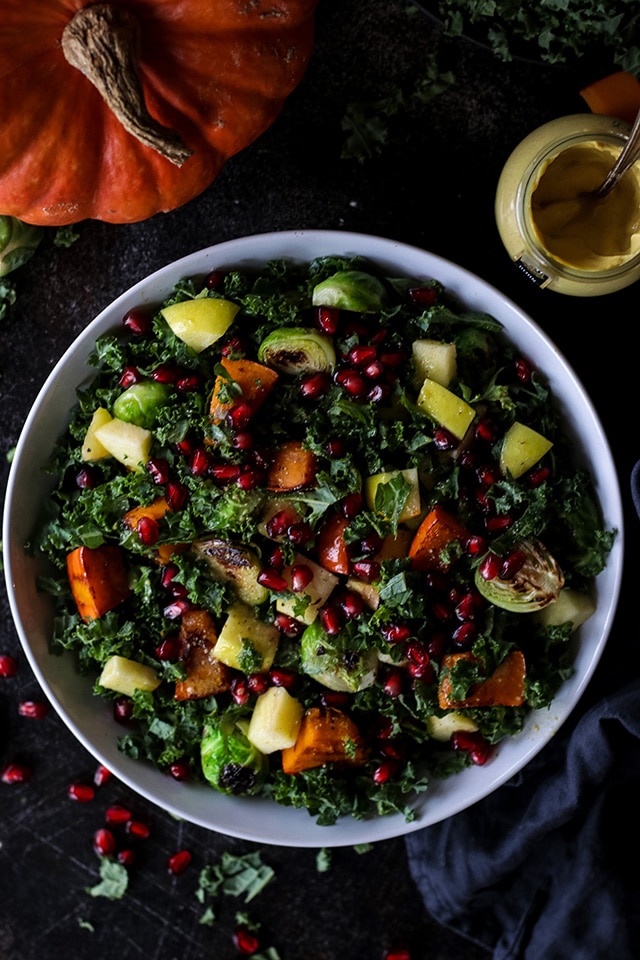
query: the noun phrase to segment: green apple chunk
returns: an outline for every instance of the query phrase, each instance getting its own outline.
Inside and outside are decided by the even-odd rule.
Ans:
[[[402,477],[406,486],[406,498],[400,512],[395,518],[397,522],[404,522],[420,515],[421,507],[420,488],[417,468],[409,468],[402,470],[385,471],[371,476],[365,479],[364,488],[364,493],[366,504],[371,511],[376,511],[376,494],[384,492],[380,488],[394,482],[397,478]],[[387,519],[394,519],[390,515]]]
[[[153,438],[152,432],[145,428],[112,417],[107,423],[95,430],[95,437],[108,453],[125,466],[135,471],[141,471],[149,459]]]
[[[269,754],[293,746],[296,742],[304,711],[302,704],[283,687],[273,686],[257,698],[247,732],[247,738],[262,754]]]
[[[458,712],[453,711],[442,716],[431,715],[427,719],[427,732],[430,737],[440,742],[448,742],[452,734],[459,731],[470,732],[474,732],[478,730],[478,726],[470,717]]]
[[[564,587],[554,602],[536,612],[535,616],[537,621],[545,626],[558,626],[570,622],[574,631],[595,613],[595,603],[591,595],[568,587]]]
[[[286,593],[276,599],[276,611],[295,618],[307,624],[313,623],[316,619],[321,608],[327,600],[339,581],[337,576],[303,555],[296,555],[293,564],[285,568],[282,574],[290,588],[292,581],[292,567],[299,565],[303,565],[309,568],[312,578],[304,589],[296,593]]]
[[[117,655],[112,655],[105,663],[98,682],[101,686],[127,696],[131,696],[138,690],[145,692],[151,692],[157,688],[161,682],[154,668],[134,660]]]
[[[233,321],[240,308],[233,302],[218,298],[203,297],[175,303],[162,309],[161,313],[174,334],[198,354],[222,337]]]
[[[257,669],[265,671],[270,669],[278,647],[279,635],[277,627],[263,622],[254,616],[251,608],[239,601],[231,606],[217,640],[213,651],[215,658],[233,669],[243,670],[246,665],[245,659],[256,655],[261,662],[250,671]]]
[[[428,378],[446,387],[456,375],[457,369],[457,351],[454,343],[426,339],[413,341],[412,352],[416,375],[420,383]]]
[[[500,467],[503,474],[516,479],[525,473],[539,461],[551,448],[553,444],[546,437],[519,421],[515,421],[510,427],[504,437],[500,455]]]
[[[469,404],[446,387],[430,378],[426,378],[423,383],[417,399],[417,405],[424,413],[458,439],[462,440],[475,416],[475,409]]]
[[[106,424],[110,422],[112,418],[109,412],[104,407],[99,407],[94,412],[90,423],[84,438],[81,453],[83,461],[88,462],[96,461],[110,456],[110,453],[96,437],[96,431]]]

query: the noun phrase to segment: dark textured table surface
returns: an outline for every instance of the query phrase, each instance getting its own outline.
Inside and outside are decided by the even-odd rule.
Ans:
[[[179,210],[135,225],[79,224],[77,241],[69,248],[56,247],[48,234],[34,259],[13,275],[19,297],[0,324],[0,480],[4,491],[9,455],[36,394],[56,360],[87,323],[120,292],[158,267],[204,246],[247,234],[294,228],[326,228],[370,233],[412,243],[460,263],[501,289],[527,311],[552,336],[589,391],[610,439],[628,508],[628,475],[638,452],[637,351],[628,347],[637,319],[637,287],[605,298],[570,298],[538,290],[514,270],[500,244],[492,214],[498,173],[513,146],[534,127],[559,115],[587,110],[577,91],[607,69],[606,63],[547,66],[520,60],[505,64],[471,41],[446,39],[432,19],[404,0],[321,0],[318,10],[316,47],[305,78],[269,131],[230,162],[208,191]],[[228,852],[238,855],[258,850],[253,844],[217,835],[175,820],[111,780],[86,804],[72,803],[66,792],[71,781],[91,781],[97,764],[51,710],[42,721],[18,716],[18,702],[43,696],[21,652],[4,594],[0,598],[0,652],[12,652],[19,662],[18,676],[0,683],[0,765],[21,756],[34,768],[31,780],[24,785],[0,785],[0,960],[137,960],[193,960],[236,957],[231,937],[238,909],[260,922],[262,946],[274,946],[283,960],[379,959],[393,945],[406,945],[414,960],[478,960],[487,955],[428,917],[408,873],[403,840],[383,841],[365,852],[345,847],[334,851],[329,871],[318,871],[315,851],[270,846],[259,850],[276,877],[250,905],[228,896],[214,900],[215,924],[200,923],[205,907],[196,896],[199,872]],[[98,882],[98,859],[92,848],[94,830],[103,825],[106,806],[123,801],[150,822],[151,837],[142,844],[125,897],[114,901],[86,893]],[[362,162],[343,156],[346,137],[341,120],[352,103],[376,103],[400,95],[387,119],[388,137],[378,153]],[[433,61],[454,80],[434,99],[415,96]],[[169,876],[166,858],[181,847],[191,850],[194,860],[182,877]],[[624,591],[619,623],[634,613]]]

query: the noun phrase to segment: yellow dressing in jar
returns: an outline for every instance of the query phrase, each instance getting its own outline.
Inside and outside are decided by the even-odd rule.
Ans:
[[[496,195],[496,223],[505,247],[520,270],[541,287],[572,295],[595,296],[621,289],[640,278],[640,162],[630,169],[605,199],[596,202],[589,194],[598,187],[615,161],[629,132],[629,125],[613,118],[587,114],[580,114],[551,121],[529,135],[511,154],[501,174]]]

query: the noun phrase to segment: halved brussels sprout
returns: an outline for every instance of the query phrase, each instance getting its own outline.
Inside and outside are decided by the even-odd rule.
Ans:
[[[330,306],[354,312],[380,312],[386,299],[386,291],[380,280],[364,271],[356,270],[347,270],[338,272],[315,286],[312,295],[312,302],[314,306]]]
[[[329,637],[318,620],[305,629],[301,639],[301,662],[303,671],[325,687],[336,691],[357,692],[371,686],[375,680],[378,663],[378,654],[376,650],[363,651],[345,650],[339,648],[334,637]]]
[[[112,412],[114,418],[149,429],[153,427],[156,421],[159,408],[166,404],[171,394],[171,388],[166,384],[150,380],[136,383],[129,387],[114,400]]]
[[[269,591],[259,583],[257,578],[262,569],[262,565],[255,551],[246,545],[211,536],[193,542],[191,548],[195,555],[206,562],[213,579],[230,583],[238,597],[250,606],[256,606],[265,602],[269,596]]]
[[[268,762],[266,758],[248,739],[246,735],[247,721],[236,720],[226,717],[213,720],[205,726],[201,743],[201,762],[203,774],[208,782],[218,791],[230,795],[246,795],[256,792],[265,779]]]
[[[267,336],[260,345],[257,358],[263,363],[282,373],[293,375],[313,373],[331,372],[336,364],[336,355],[332,340],[329,336],[304,327],[279,328]]]
[[[477,569],[475,575],[475,585],[484,598],[496,606],[511,612],[520,613],[532,613],[545,607],[556,600],[564,584],[564,575],[551,553],[538,540],[527,540],[518,545],[518,550],[524,557],[522,564],[509,579],[498,576],[487,580],[482,574],[482,564]]]

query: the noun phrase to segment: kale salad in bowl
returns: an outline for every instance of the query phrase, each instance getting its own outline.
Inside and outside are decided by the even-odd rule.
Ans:
[[[6,577],[15,623],[34,672],[64,721],[90,751],[133,789],[182,818],[228,835],[294,846],[346,845],[397,836],[447,817],[492,792],[540,750],[575,706],[600,657],[615,612],[621,573],[622,513],[615,469],[596,414],[570,367],[537,325],[493,288],[454,264],[414,247],[375,237],[325,230],[257,235],[219,244],[171,264],[127,291],[88,326],[51,373],[26,422],[12,465],[5,510]]]

